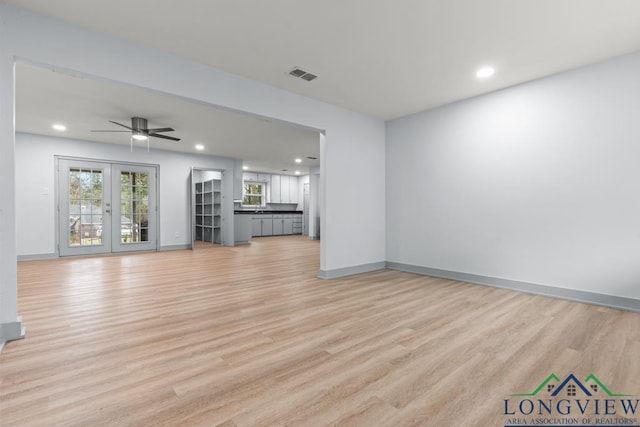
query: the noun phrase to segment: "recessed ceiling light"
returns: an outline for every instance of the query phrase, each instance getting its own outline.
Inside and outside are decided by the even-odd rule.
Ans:
[[[243,170],[247,170],[250,168],[247,166],[243,166],[242,168]]]
[[[196,144],[195,146],[196,150],[200,150],[198,151],[204,150],[205,146],[201,144]]]
[[[65,125],[61,124],[54,124],[53,123],[52,128],[58,131],[65,131],[67,129]]]
[[[302,161],[302,159],[300,158],[296,158],[295,161],[295,163],[301,163]]]
[[[487,78],[491,76],[495,73],[495,69],[494,68],[490,66],[486,66],[481,68],[476,71],[476,77],[480,79],[482,79]]]
[[[295,171],[296,176],[297,175],[300,175],[301,172],[299,171]]]

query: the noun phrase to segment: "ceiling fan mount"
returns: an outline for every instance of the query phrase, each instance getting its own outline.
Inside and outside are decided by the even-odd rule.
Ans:
[[[151,137],[159,138],[174,141],[180,141],[180,138],[178,138],[161,134],[163,132],[170,132],[175,131],[172,127],[158,128],[148,128],[148,121],[146,118],[136,117],[131,117],[131,127],[115,121],[109,120],[109,122],[127,129],[129,131],[113,130],[92,130],[92,132],[131,132],[131,138],[138,140],[145,140]]]

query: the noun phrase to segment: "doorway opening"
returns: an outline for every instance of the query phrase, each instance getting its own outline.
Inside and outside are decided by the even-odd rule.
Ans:
[[[213,245],[224,245],[225,241],[223,227],[226,223],[223,213],[223,206],[222,185],[223,173],[218,170],[200,169],[192,168],[191,173],[191,189],[192,245],[193,249],[205,247],[210,247]]]

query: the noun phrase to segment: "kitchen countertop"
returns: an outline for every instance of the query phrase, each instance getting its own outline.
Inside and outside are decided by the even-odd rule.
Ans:
[[[263,214],[275,215],[282,214],[303,214],[303,211],[263,211],[261,210],[257,212],[254,210],[236,210],[235,209],[234,214],[250,214],[248,215]]]

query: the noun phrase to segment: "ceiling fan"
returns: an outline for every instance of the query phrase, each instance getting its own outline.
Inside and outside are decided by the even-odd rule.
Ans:
[[[131,117],[131,127],[114,121],[109,120],[109,122],[127,129],[127,131],[121,130],[92,130],[91,132],[131,132],[131,138],[139,141],[146,140],[150,137],[165,139],[173,141],[180,141],[180,138],[177,138],[170,136],[159,134],[162,132],[167,132],[174,131],[174,129],[169,127],[161,128],[155,128],[149,129],[147,119],[138,117]]]

